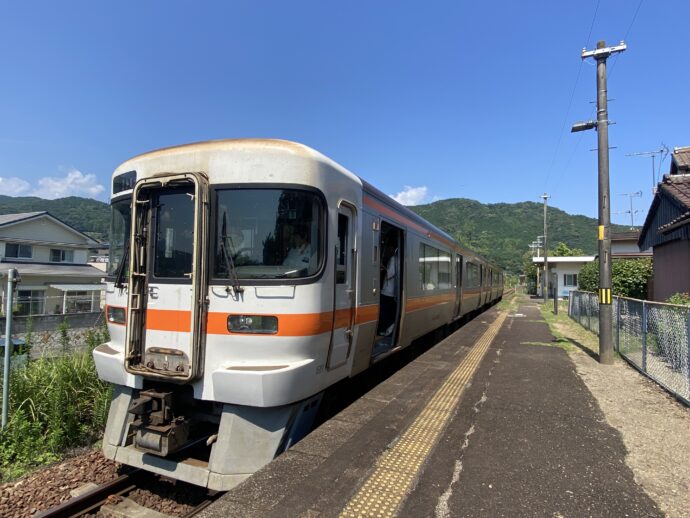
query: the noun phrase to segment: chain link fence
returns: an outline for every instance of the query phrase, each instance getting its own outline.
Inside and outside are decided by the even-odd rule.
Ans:
[[[690,327],[690,308],[686,306],[647,301],[621,297],[613,297],[613,335],[616,350],[632,365],[690,405],[690,352],[688,339]],[[571,291],[569,299],[569,316],[586,328],[598,334],[599,330],[599,306],[597,293]]]

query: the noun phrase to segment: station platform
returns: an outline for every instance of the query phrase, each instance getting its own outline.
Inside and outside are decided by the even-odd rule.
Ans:
[[[475,318],[364,395],[239,486],[224,495],[200,515],[204,517],[331,516],[433,516],[444,517],[479,516],[663,516],[658,507],[637,484],[625,461],[626,450],[618,432],[608,425],[596,401],[578,375],[567,353],[558,347],[536,304],[525,299],[515,311],[492,309]]]

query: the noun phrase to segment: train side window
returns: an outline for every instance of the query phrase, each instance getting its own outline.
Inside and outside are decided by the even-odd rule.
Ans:
[[[338,214],[338,237],[336,245],[336,284],[346,284],[347,274],[348,251],[349,247],[348,245],[349,239],[348,233],[349,223],[349,218],[343,214]]]
[[[451,286],[451,255],[434,247],[421,243],[419,250],[419,263],[420,281],[422,290],[449,289]]]
[[[466,273],[465,286],[468,288],[475,288],[480,286],[481,282],[481,270],[480,266],[475,263],[468,261],[466,264]]]

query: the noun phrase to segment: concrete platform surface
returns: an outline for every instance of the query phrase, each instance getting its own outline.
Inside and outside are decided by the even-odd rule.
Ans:
[[[609,426],[591,393],[577,375],[569,357],[555,342],[535,303],[526,302],[507,317],[494,308],[482,314],[374,388],[278,458],[203,511],[200,517],[253,516],[555,516],[663,516],[655,504],[639,486],[624,461],[626,451],[618,432]]]

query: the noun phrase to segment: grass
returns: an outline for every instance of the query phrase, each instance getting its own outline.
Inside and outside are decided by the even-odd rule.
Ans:
[[[514,292],[504,297],[497,305],[498,310],[511,312],[516,310],[519,302],[518,295]]]
[[[10,381],[9,418],[7,426],[0,434],[0,481],[4,482],[21,476],[35,467],[59,460],[72,448],[87,445],[99,438],[106,421],[110,399],[110,386],[98,379],[91,352],[94,346],[107,340],[107,331],[99,329],[87,334],[87,350],[54,358],[45,357],[30,362],[25,366],[12,369]]]
[[[597,335],[589,331],[573,320],[568,315],[567,301],[560,301],[558,315],[554,315],[553,310],[553,303],[541,304],[540,311],[556,340],[562,344],[567,343],[569,348],[576,346],[591,355],[598,355],[598,339]]]

